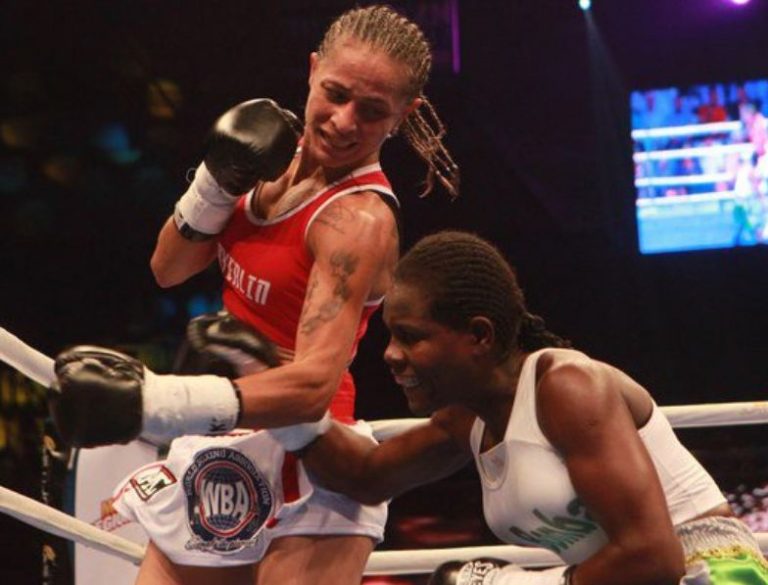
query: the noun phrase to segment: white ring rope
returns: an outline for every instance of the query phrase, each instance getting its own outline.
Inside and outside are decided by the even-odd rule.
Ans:
[[[659,176],[643,177],[635,179],[635,186],[639,188],[645,187],[699,185],[704,185],[722,182],[729,182],[735,180],[735,174],[727,172],[720,172],[718,173],[713,173],[694,175],[681,175]]]
[[[720,133],[730,133],[740,130],[743,126],[740,121],[727,121],[704,124],[696,124],[680,126],[652,128],[650,129],[637,129],[632,131],[630,136],[634,139],[673,137]]]
[[[716,203],[726,201],[731,201],[743,197],[734,190],[727,190],[696,194],[681,195],[677,195],[673,197],[664,197],[642,198],[636,200],[636,205],[638,208],[649,207],[669,207],[687,204],[699,204]]]
[[[636,162],[645,162],[651,160],[669,160],[700,157],[709,157],[717,155],[736,154],[743,155],[750,155],[755,152],[755,146],[750,143],[735,143],[731,144],[715,144],[708,146],[702,146],[650,151],[633,153],[633,160]]]
[[[372,552],[365,570],[365,575],[408,575],[430,573],[442,563],[450,561],[467,561],[481,557],[501,559],[528,568],[541,568],[562,565],[563,561],[554,553],[546,549],[522,547],[513,545],[495,545],[487,546],[434,549]],[[768,533],[754,533],[763,555],[768,551]]]
[[[768,423],[768,401],[717,403],[693,405],[659,406],[674,428],[694,428],[762,424]],[[405,432],[410,429],[425,423],[430,419],[422,418],[403,418],[386,420],[370,421],[375,437],[380,441]]]
[[[481,557],[492,557],[512,562],[524,567],[542,567],[559,565],[564,562],[554,553],[545,549],[522,547],[511,545],[394,551],[378,551],[371,554],[365,570],[365,575],[397,575],[430,573],[442,563],[456,560],[463,561]],[[112,534],[27,497],[0,486],[0,510],[26,523],[45,531],[135,563],[139,565],[144,555],[144,547],[125,538]],[[756,533],[755,536],[763,553],[768,552],[768,533]]]
[[[660,407],[674,428],[685,428],[761,424],[768,423],[768,400],[748,402],[718,403]],[[33,348],[0,326],[0,360],[7,363],[26,376],[46,387],[50,387],[56,379],[53,367],[54,360]],[[390,420],[371,421],[377,440],[383,440],[395,434],[399,434],[426,421],[428,419],[394,419]]]
[[[12,516],[25,523],[55,535],[60,536],[130,561],[139,564],[144,555],[144,547],[136,543],[98,528],[67,514],[21,494],[0,486],[0,511]]]
[[[139,564],[144,556],[144,546],[103,530],[28,497],[0,486],[0,511],[47,532]],[[480,557],[494,557],[528,567],[541,567],[562,564],[558,556],[548,550],[510,545],[402,551],[385,551],[372,553],[365,571],[365,575],[396,575],[429,573],[442,563],[453,560],[468,560]],[[710,404],[660,407],[675,428],[687,428],[768,423],[768,401]],[[24,343],[17,337],[0,327],[0,359],[43,386],[49,387],[55,380],[52,359]],[[429,421],[423,418],[370,421],[377,439],[382,441]],[[768,533],[756,533],[762,552],[768,552]]]
[[[28,345],[5,329],[0,326],[0,359],[10,365],[30,379],[46,387],[50,387],[55,380],[54,365],[54,360]]]

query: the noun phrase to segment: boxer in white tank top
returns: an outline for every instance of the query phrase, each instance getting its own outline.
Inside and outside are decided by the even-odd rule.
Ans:
[[[751,531],[735,517],[711,477],[677,439],[647,390],[619,369],[569,348],[570,344],[546,330],[543,320],[529,313],[514,273],[499,251],[477,236],[460,232],[442,232],[420,240],[400,261],[384,305],[384,320],[392,336],[384,356],[414,415],[431,415],[427,422],[372,448],[337,424],[307,449],[303,462],[323,484],[372,504],[422,484],[443,478],[474,459],[480,473],[486,521],[503,541],[546,547],[558,554],[566,565],[537,571],[488,559],[447,563],[434,572],[428,585],[584,585],[623,583],[642,585],[677,584],[768,585],[768,566]]]

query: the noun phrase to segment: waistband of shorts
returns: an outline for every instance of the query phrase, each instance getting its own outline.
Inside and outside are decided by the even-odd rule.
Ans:
[[[763,556],[758,543],[752,531],[742,522],[736,518],[715,516],[697,519],[686,522],[676,527],[676,531],[683,547],[686,567],[699,560],[706,560],[710,558],[732,558],[746,555],[755,559],[759,564],[768,570],[768,562]]]

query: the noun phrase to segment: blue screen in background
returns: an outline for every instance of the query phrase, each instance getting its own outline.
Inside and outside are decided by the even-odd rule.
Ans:
[[[736,83],[722,83],[637,91],[631,93],[632,126],[639,247],[643,254],[691,250],[751,246],[768,243],[768,78]]]

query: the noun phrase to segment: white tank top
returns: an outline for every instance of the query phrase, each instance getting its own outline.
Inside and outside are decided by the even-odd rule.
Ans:
[[[602,529],[589,515],[576,494],[561,456],[541,432],[536,415],[536,364],[546,349],[531,354],[524,362],[504,440],[484,453],[479,452],[485,425],[478,417],[475,422],[469,439],[482,484],[484,513],[487,524],[502,541],[522,545],[542,547],[557,553],[568,563],[582,562],[608,542]],[[674,526],[687,521],[723,503],[725,499],[712,478],[685,447],[679,442],[666,418],[654,403],[651,417],[639,433],[656,467]],[[576,351],[568,350],[576,360],[589,360],[588,356]]]

